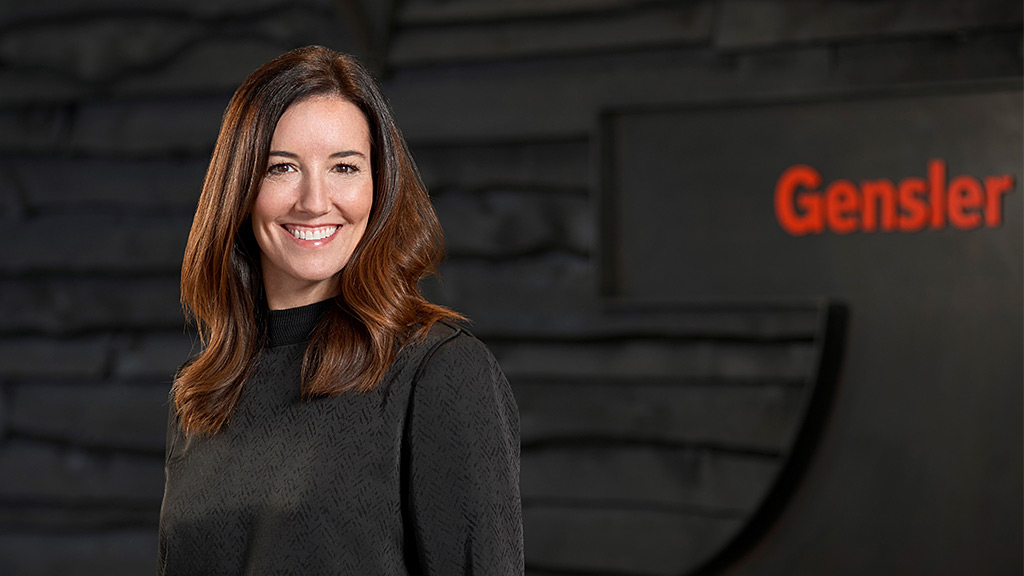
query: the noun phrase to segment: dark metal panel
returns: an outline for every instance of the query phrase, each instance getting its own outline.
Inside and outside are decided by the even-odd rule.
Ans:
[[[1021,566],[1021,461],[1021,450],[1022,310],[1022,114],[1020,81],[981,85],[922,86],[915,89],[770,101],[743,101],[713,105],[624,111],[606,116],[602,157],[605,162],[602,219],[610,239],[602,248],[604,293],[626,301],[684,302],[734,300],[775,302],[817,297],[836,298],[850,305],[850,328],[843,369],[843,387],[810,475],[800,483],[800,506],[773,528],[771,541],[751,552],[749,545],[760,538],[747,532],[704,573],[858,574],[909,566],[940,566],[945,573],[972,571],[975,565],[1014,572]],[[1010,176],[1013,186],[998,198],[999,223],[984,224],[989,205],[978,211],[980,224],[958,229],[948,216],[934,228],[930,216],[920,231],[864,230],[862,211],[856,218],[861,228],[845,234],[833,230],[796,236],[787,234],[775,217],[774,194],[779,177],[792,165],[808,165],[823,175],[821,189],[844,178],[861,191],[864,181],[928,179],[930,162],[941,158],[947,169],[944,188],[960,175],[982,183],[989,177]],[[911,551],[895,544],[911,531],[921,546]],[[936,554],[948,542],[969,539],[954,552]],[[743,553],[744,563],[730,564]]]

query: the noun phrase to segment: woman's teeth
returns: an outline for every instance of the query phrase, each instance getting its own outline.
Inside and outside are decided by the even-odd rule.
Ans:
[[[334,234],[338,228],[338,226],[326,226],[322,227],[309,229],[285,228],[296,238],[302,240],[322,240]]]

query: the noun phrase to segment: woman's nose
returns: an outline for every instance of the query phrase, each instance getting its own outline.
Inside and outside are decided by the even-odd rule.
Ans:
[[[301,211],[314,215],[319,215],[327,213],[330,209],[330,200],[327,187],[322,181],[322,179],[316,176],[306,176],[303,180],[300,186],[299,195],[296,204],[296,208]]]

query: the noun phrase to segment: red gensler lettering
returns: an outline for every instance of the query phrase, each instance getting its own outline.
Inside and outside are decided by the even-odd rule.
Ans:
[[[1002,224],[1002,197],[1013,189],[1014,181],[1011,175],[991,176],[984,178],[984,184],[977,178],[967,175],[957,176],[947,183],[945,160],[932,158],[927,164],[927,178],[907,177],[896,184],[886,179],[861,181],[859,186],[851,180],[835,180],[821,191],[822,177],[818,171],[808,165],[795,165],[785,170],[776,183],[774,201],[776,217],[781,227],[791,235],[821,234],[827,231],[839,233],[886,231],[915,232],[925,228],[942,229],[948,223],[957,229],[968,230],[983,226],[996,227]]]

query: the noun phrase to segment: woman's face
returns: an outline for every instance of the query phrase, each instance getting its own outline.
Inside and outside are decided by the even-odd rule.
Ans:
[[[262,272],[268,304],[271,309],[282,309],[309,304],[335,296],[339,290],[339,272],[344,268],[365,231],[372,204],[373,188],[368,124],[362,112],[353,104],[336,96],[315,96],[292,104],[280,118],[272,138],[268,163],[252,213],[253,232],[260,248]]]

